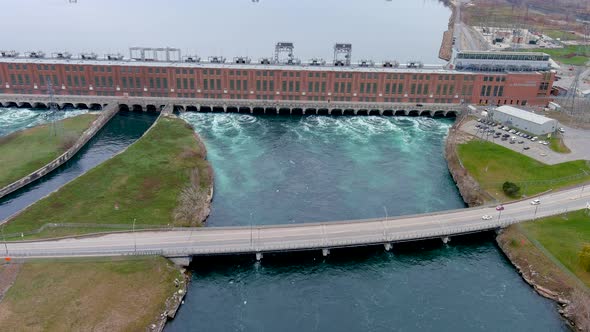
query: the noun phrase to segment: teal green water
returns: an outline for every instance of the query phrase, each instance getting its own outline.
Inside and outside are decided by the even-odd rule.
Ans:
[[[443,143],[453,120],[418,117],[335,117],[319,116],[287,117],[220,114],[186,113],[181,116],[194,126],[208,147],[208,157],[215,171],[215,194],[211,215],[206,224],[216,226],[258,224],[278,224],[302,222],[341,220],[400,215],[463,207],[464,205],[448,172],[442,151]]]
[[[173,321],[167,325],[166,331],[500,331],[567,331],[567,327],[560,318],[553,303],[539,296],[525,283],[495,245],[493,233],[453,239],[448,246],[436,241],[394,245],[393,251],[388,253],[381,247],[332,250],[329,257],[323,258],[320,252],[266,255],[259,263],[249,256],[200,258],[193,260],[191,284],[184,304]],[[453,121],[446,119],[395,117],[290,117],[187,113],[182,115],[202,137],[208,149],[208,155],[215,171],[215,192],[209,226],[285,223],[362,218],[415,213],[463,207],[463,203],[449,174],[443,156],[444,139]]]

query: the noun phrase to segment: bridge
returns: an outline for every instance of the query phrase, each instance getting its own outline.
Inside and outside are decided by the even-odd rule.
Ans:
[[[305,115],[379,115],[392,116],[396,115],[413,116],[454,117],[463,112],[466,106],[462,104],[404,103],[354,102],[332,101],[261,100],[245,99],[215,99],[193,98],[110,96],[91,96],[57,95],[52,97],[45,95],[0,94],[0,107],[47,108],[50,103],[62,109],[67,108],[76,108],[100,110],[107,104],[119,104],[121,110],[160,112],[166,105],[171,105],[175,111],[181,111],[258,114]]]
[[[160,255],[179,260],[187,264],[192,256],[250,254],[261,260],[265,253],[311,250],[321,250],[324,256],[328,255],[331,249],[338,248],[375,245],[384,245],[386,250],[392,249],[392,243],[441,238],[445,242],[454,236],[499,229],[514,223],[586,208],[590,210],[590,190],[581,187],[546,194],[537,197],[542,202],[538,205],[530,205],[530,199],[504,204],[504,211],[497,211],[493,206],[462,209],[407,216],[349,221],[262,226],[218,227],[189,228],[163,231],[151,231],[116,233],[104,235],[69,238],[57,240],[23,241],[5,243],[6,254],[14,258],[73,257],[139,255]],[[483,215],[490,215],[492,219],[484,220]]]

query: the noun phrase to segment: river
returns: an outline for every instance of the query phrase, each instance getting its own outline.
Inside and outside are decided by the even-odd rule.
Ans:
[[[255,262],[253,257],[197,259],[192,264],[192,280],[185,304],[165,331],[427,331],[438,330],[471,331],[507,330],[530,331],[567,331],[552,302],[537,295],[520,277],[495,244],[492,232],[480,235],[454,239],[446,246],[439,240],[395,246],[389,254],[381,247],[332,251],[329,257],[323,258],[319,251],[302,254],[265,255],[261,262]],[[181,116],[194,126],[208,148],[208,157],[215,171],[215,192],[211,215],[206,224],[211,226],[272,224],[392,216],[465,207],[443,159],[444,140],[451,125],[452,120],[417,117],[348,117],[306,116],[290,117],[186,113]]]

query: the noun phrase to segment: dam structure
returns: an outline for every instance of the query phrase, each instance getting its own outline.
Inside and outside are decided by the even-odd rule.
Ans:
[[[91,103],[97,108],[101,103],[91,102],[92,98],[105,97],[133,107],[126,99],[162,98],[160,105],[154,105],[157,111],[165,104],[178,104],[176,108],[185,110],[191,106],[198,111],[229,111],[240,111],[240,107],[247,107],[252,114],[255,108],[272,109],[279,115],[282,107],[285,113],[299,112],[306,114],[305,108],[318,113],[332,114],[333,109],[336,113],[369,114],[373,109],[377,115],[387,111],[408,115],[412,111],[434,116],[438,107],[430,107],[428,113],[421,111],[429,105],[448,105],[457,107],[468,104],[497,105],[546,105],[551,99],[555,74],[550,57],[545,53],[455,51],[450,62],[445,65],[430,65],[417,61],[400,62],[393,60],[352,62],[352,44],[338,44],[334,45],[334,59],[330,62],[317,58],[304,62],[294,56],[294,44],[287,42],[276,43],[274,56],[253,61],[250,57],[238,56],[229,61],[224,56],[211,56],[206,61],[195,55],[182,56],[179,49],[132,47],[128,57],[118,54],[108,54],[100,57],[94,53],[84,53],[76,57],[66,52],[55,53],[50,56],[41,51],[29,52],[22,55],[15,51],[0,51],[0,95],[47,95],[51,87],[57,98],[68,96],[89,97],[82,103]],[[25,100],[17,101],[4,99],[3,106],[36,106]],[[76,106],[73,99],[64,102]],[[179,99],[185,99],[180,103],[173,103]]]

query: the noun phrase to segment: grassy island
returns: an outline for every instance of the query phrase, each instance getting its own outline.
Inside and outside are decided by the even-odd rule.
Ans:
[[[483,141],[473,140],[458,146],[458,153],[464,166],[478,182],[482,188],[501,201],[513,199],[508,197],[503,193],[502,186],[504,182],[509,181],[517,184],[520,188],[520,195],[532,195],[552,189],[557,189],[567,186],[585,182],[590,180],[590,166],[588,162],[581,160],[552,165],[547,165],[519,153],[493,143]]]
[[[212,185],[212,171],[205,158],[206,152],[191,126],[181,119],[169,117],[160,117],[148,132],[126,150],[98,166],[66,185],[56,192],[32,205],[7,223],[4,230],[4,234],[12,234],[8,239],[21,239],[13,235],[23,233],[24,238],[44,238],[69,235],[75,235],[101,231],[130,230],[134,222],[137,229],[162,226],[197,226],[205,219],[209,211],[209,202]],[[49,223],[58,223],[62,225],[48,227]]]
[[[0,166],[0,189],[5,186],[24,177],[49,163],[63,153],[76,142],[81,135],[99,115],[94,114],[85,114],[61,120],[59,125],[60,131],[57,135],[52,129],[50,124],[41,125],[36,127],[16,132],[4,137],[0,137]]]
[[[174,279],[184,280],[180,272],[169,260],[158,257],[143,257],[141,258],[124,258],[69,259],[45,261],[28,261],[22,264],[13,285],[8,290],[0,303],[0,329],[4,331],[141,331],[145,331],[165,310],[165,301],[177,290]]]

